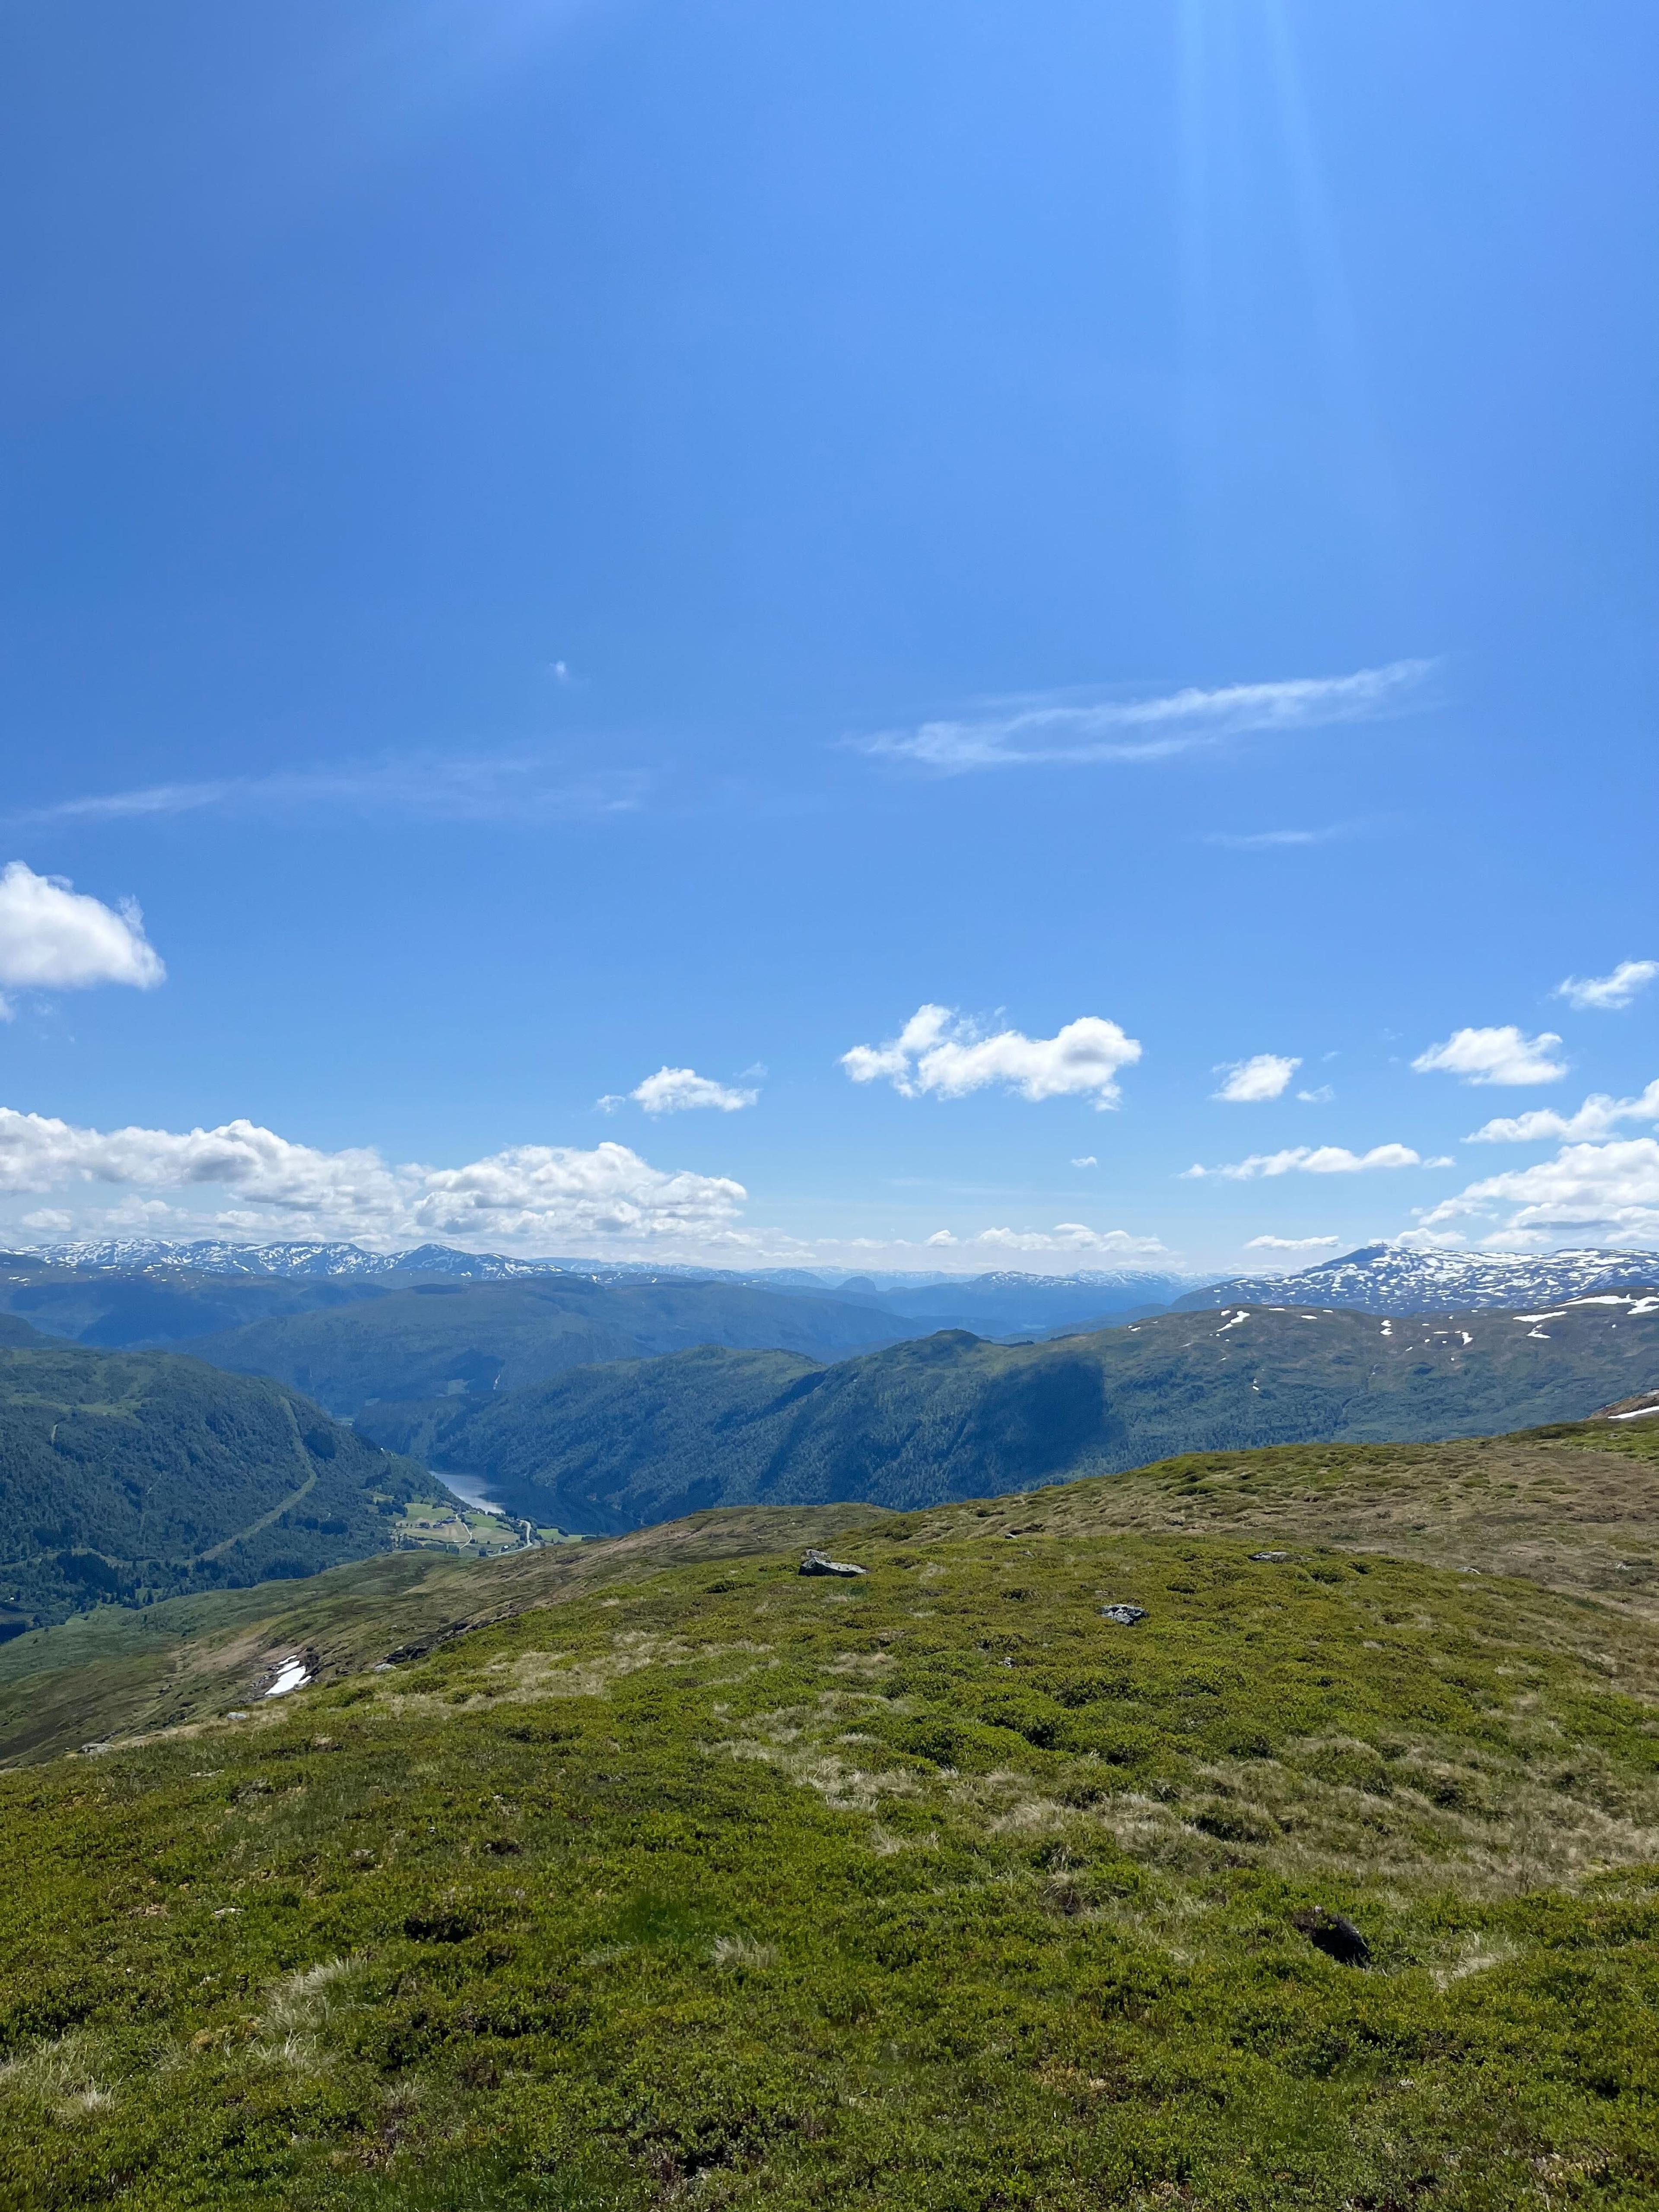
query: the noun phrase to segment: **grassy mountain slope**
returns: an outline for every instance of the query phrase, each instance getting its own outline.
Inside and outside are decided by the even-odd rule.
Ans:
[[[1171,1313],[1129,1327],[1037,1346],[995,1346],[956,1333],[915,1340],[825,1369],[782,1354],[700,1350],[659,1361],[583,1370],[457,1413],[422,1438],[435,1465],[486,1479],[502,1502],[573,1529],[609,1532],[725,1503],[795,1504],[859,1498],[902,1510],[1045,1480],[1120,1470],[1179,1451],[1241,1449],[1310,1439],[1441,1438],[1573,1418],[1659,1382],[1659,1298],[1576,1304],[1548,1320],[1493,1313],[1383,1322],[1362,1313],[1235,1308],[1228,1316]],[[404,1440],[394,1418],[369,1415],[364,1427],[385,1443]]]
[[[421,1468],[384,1454],[278,1383],[225,1375],[197,1361],[155,1352],[106,1352],[37,1344],[0,1350],[0,1600],[8,1626],[52,1620],[109,1597],[135,1604],[179,1592],[302,1574],[380,1549],[387,1542],[386,1516],[403,1499],[438,1488]]]
[[[213,1718],[133,1748],[0,1776],[0,2180],[32,2212],[97,2205],[584,2211],[672,2204],[1095,2212],[1097,2207],[1493,2212],[1569,2205],[1633,2212],[1659,2189],[1651,2015],[1659,1998],[1659,1632],[1651,1621],[1540,1585],[1301,1540],[1265,1561],[1250,1517],[1368,1512],[1373,1492],[1492,1492],[1489,1527],[1591,1511],[1611,1480],[1659,1477],[1659,1438],[1603,1428],[1546,1438],[1346,1455],[1269,1452],[907,1516],[844,1516],[835,1542],[870,1570],[851,1585],[795,1574],[802,1517],[726,1514],[560,1559],[540,1553],[465,1571],[492,1620],[434,1643],[463,1577],[437,1571],[441,1597],[379,1587],[379,1629],[428,1606],[425,1650],[234,1719]],[[1350,1914],[1371,1947],[1363,1970],[1327,1958],[1297,1923],[1316,1904]],[[1113,1513],[1230,1513],[1230,1532],[1115,1528]],[[693,1551],[742,1525],[740,1549],[715,1565]],[[1116,1601],[1147,1609],[1138,1627],[1102,1617]]]
[[[691,1345],[772,1346],[830,1359],[890,1340],[899,1329],[868,1309],[818,1297],[700,1282],[599,1283],[544,1279],[507,1282],[433,1282],[395,1290],[343,1310],[263,1322],[191,1344],[192,1352],[230,1370],[274,1375],[343,1417],[356,1414],[372,1401],[417,1401],[417,1421],[447,1395],[489,1395],[536,1383],[577,1364],[665,1354]]]
[[[1226,1536],[1267,1547],[1340,1545],[1460,1572],[1524,1577],[1566,1597],[1590,1600],[1659,1626],[1659,1430],[1600,1421],[1504,1437],[1416,1445],[1300,1445],[1236,1454],[1184,1455],[1121,1474],[933,1509],[917,1519],[928,1539],[1008,1539],[1039,1511],[1046,1525],[1093,1540],[1119,1534]],[[88,1741],[120,1738],[198,1720],[254,1698],[283,1656],[303,1651],[319,1681],[359,1673],[398,1652],[428,1649],[461,1632],[689,1560],[717,1562],[807,1545],[831,1548],[871,1520],[869,1506],[847,1503],[805,1508],[720,1508],[588,1545],[520,1553],[481,1562],[430,1553],[384,1553],[299,1581],[178,1599],[137,1611],[106,1607],[0,1647],[0,1763],[58,1754]]]

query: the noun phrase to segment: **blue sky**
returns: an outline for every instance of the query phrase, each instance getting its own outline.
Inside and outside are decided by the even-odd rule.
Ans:
[[[277,11],[89,1],[9,9],[0,32],[5,257],[3,686],[0,1230],[21,1241],[121,1230],[447,1240],[498,1249],[908,1267],[1290,1265],[1377,1236],[1659,1246],[1659,980],[1558,994],[1659,959],[1654,867],[1656,18],[1642,5],[1195,0],[565,5],[549,0],[302,0]]]

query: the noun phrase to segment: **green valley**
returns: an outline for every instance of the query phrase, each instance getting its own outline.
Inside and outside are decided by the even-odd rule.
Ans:
[[[505,1505],[579,1531],[606,1534],[723,1504],[800,1504],[854,1498],[905,1510],[1056,1480],[1126,1470],[1177,1452],[1247,1449],[1307,1441],[1430,1441],[1571,1419],[1659,1384],[1659,1296],[1634,1292],[1582,1299],[1541,1313],[1480,1312],[1389,1319],[1356,1311],[1264,1306],[1156,1316],[1136,1324],[1036,1345],[994,1345],[958,1332],[914,1340],[826,1367],[782,1352],[702,1348],[658,1360],[586,1367],[434,1418],[428,1408],[374,1407],[358,1419],[363,1433],[483,1482]]]
[[[0,1350],[0,1626],[13,1632],[112,1599],[130,1606],[186,1592],[302,1575],[386,1547],[392,1527],[411,1499],[448,1496],[422,1468],[373,1445],[276,1382],[224,1374],[196,1360],[155,1352],[111,1352],[53,1346],[40,1339]]]

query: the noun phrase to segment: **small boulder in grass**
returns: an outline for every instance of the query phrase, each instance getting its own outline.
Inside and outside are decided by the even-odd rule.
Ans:
[[[1304,1908],[1294,1916],[1292,1924],[1324,1954],[1342,1965],[1363,1967],[1370,1960],[1369,1944],[1347,1917],[1330,1911],[1321,1905]]]
[[[861,1565],[833,1560],[818,1550],[810,1549],[806,1552],[798,1572],[803,1576],[854,1577],[864,1576],[869,1571]]]
[[[1286,1552],[1279,1550],[1263,1550],[1255,1552],[1249,1555],[1251,1561],[1263,1563],[1284,1563],[1290,1556]]]
[[[1134,1626],[1147,1617],[1146,1609],[1132,1604],[1123,1603],[1103,1607],[1101,1618],[1127,1626]]]

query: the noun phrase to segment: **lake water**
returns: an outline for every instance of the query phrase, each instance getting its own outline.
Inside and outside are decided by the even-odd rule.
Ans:
[[[487,1494],[483,1485],[478,1479],[458,1474],[441,1474],[439,1477],[447,1488],[469,1505],[491,1513],[504,1514],[506,1509]]]

